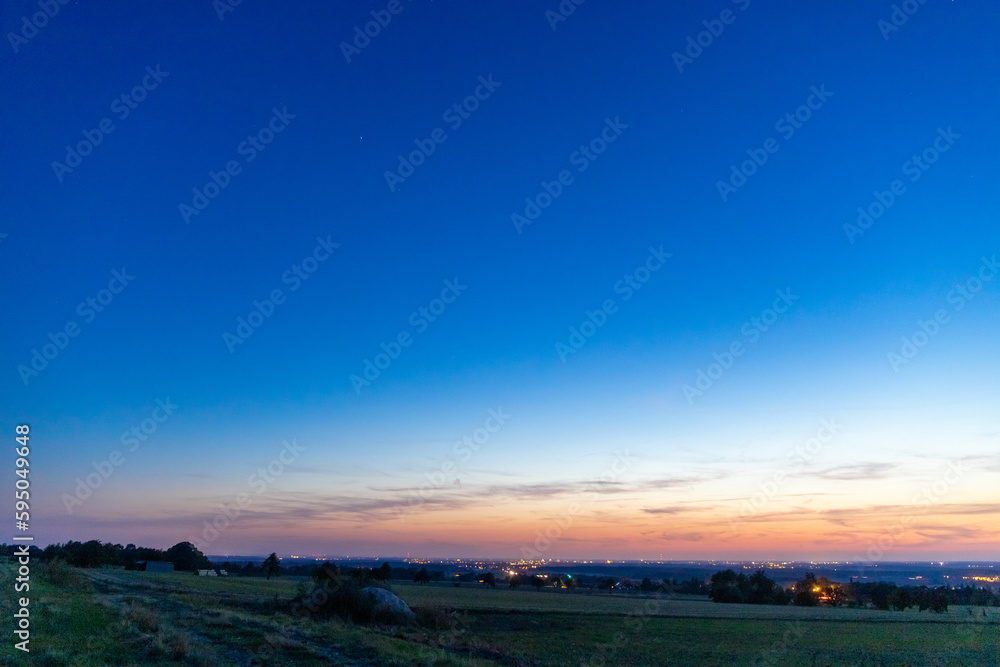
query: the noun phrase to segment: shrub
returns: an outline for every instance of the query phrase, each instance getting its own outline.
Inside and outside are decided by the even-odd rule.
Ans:
[[[39,562],[35,567],[41,579],[55,586],[73,591],[84,590],[91,586],[90,580],[76,569],[62,559],[55,559],[47,562]]]
[[[454,625],[453,609],[434,606],[420,606],[412,608],[416,616],[416,621],[418,625],[424,628],[434,630],[450,630]]]
[[[316,607],[316,614],[321,617],[338,616],[347,620],[358,622],[368,622],[371,618],[374,607],[374,603],[369,597],[362,594],[362,585],[354,578],[337,579],[328,582],[325,586],[320,582],[327,594],[311,601]],[[306,604],[310,595],[297,595],[293,602],[293,606]]]
[[[128,606],[123,611],[123,615],[125,619],[133,624],[139,629],[144,632],[154,632],[158,629],[159,623],[157,616],[150,610],[144,607],[138,606]]]

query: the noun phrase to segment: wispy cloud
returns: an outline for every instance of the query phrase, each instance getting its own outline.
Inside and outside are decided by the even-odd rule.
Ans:
[[[966,539],[975,538],[983,534],[983,531],[979,529],[959,526],[924,526],[914,532],[918,535],[930,541],[941,541],[957,539]]]
[[[852,465],[837,466],[813,472],[811,475],[824,479],[847,481],[882,479],[887,477],[898,468],[898,464],[890,463],[865,463]]]

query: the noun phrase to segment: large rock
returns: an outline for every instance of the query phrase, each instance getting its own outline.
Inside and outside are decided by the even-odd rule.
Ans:
[[[367,601],[370,601],[372,607],[371,620],[376,622],[399,625],[415,622],[415,614],[402,599],[384,588],[368,587],[361,590]]]

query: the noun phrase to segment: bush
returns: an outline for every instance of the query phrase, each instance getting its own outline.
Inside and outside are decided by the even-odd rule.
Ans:
[[[450,630],[454,625],[453,609],[434,606],[420,606],[412,608],[416,616],[416,621],[418,625],[424,628],[434,630]]]
[[[326,595],[311,600],[317,607],[316,614],[321,617],[338,616],[347,620],[361,623],[368,622],[371,618],[374,607],[374,603],[372,599],[362,594],[362,586],[354,577],[342,578],[337,575],[321,569],[316,578],[319,585],[326,591]],[[309,596],[297,595],[293,603],[300,605],[307,603]],[[331,577],[324,582],[324,575]]]
[[[55,559],[48,562],[39,562],[35,567],[39,578],[57,587],[70,590],[83,590],[92,586],[88,578],[62,559]]]
[[[125,619],[143,632],[156,632],[159,627],[159,620],[156,615],[152,611],[145,607],[139,606],[129,606],[122,609],[122,612]]]

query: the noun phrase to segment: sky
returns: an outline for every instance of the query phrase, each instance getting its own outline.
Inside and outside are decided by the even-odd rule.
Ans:
[[[163,548],[188,540],[208,554],[660,559],[993,560],[1000,539],[998,332],[998,8],[984,0],[822,4],[749,0],[685,3],[375,1],[371,3],[102,3],[17,1],[3,4],[0,262],[3,307],[0,432],[14,445],[17,424],[30,426],[30,529],[36,544],[93,539]],[[9,449],[0,494],[13,498],[16,457]]]

